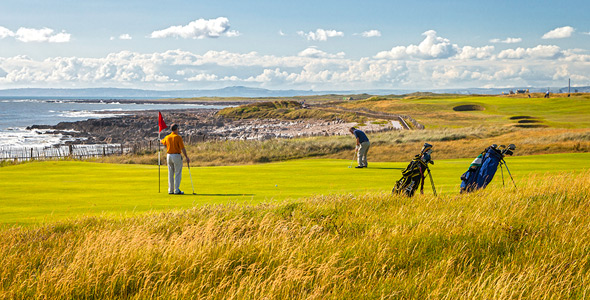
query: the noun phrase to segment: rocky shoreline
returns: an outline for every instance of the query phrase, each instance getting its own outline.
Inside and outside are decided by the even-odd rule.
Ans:
[[[342,120],[329,121],[306,119],[293,120],[257,119],[234,120],[218,116],[216,109],[186,109],[182,110],[169,110],[163,111],[163,117],[169,127],[173,122],[180,126],[181,134],[188,143],[212,139],[265,140],[275,138],[288,138],[312,136],[346,135],[350,126],[356,126],[356,123],[348,123]],[[156,141],[158,137],[157,111],[135,111],[131,112],[116,112],[127,114],[123,116],[72,122],[62,122],[54,126],[34,125],[26,128],[32,130],[43,129],[45,134],[60,134],[64,136],[65,144],[124,144],[143,143],[147,141]],[[381,124],[368,124],[359,128],[367,132],[375,132],[400,129],[398,125],[393,122],[381,122]],[[169,129],[162,131],[162,136],[169,133]]]

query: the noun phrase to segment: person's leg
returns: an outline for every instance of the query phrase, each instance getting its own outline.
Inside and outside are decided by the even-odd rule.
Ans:
[[[359,146],[359,148],[357,150],[357,160],[358,164],[357,167],[361,167],[363,166],[362,163],[363,159],[362,161],[362,142]]]
[[[175,191],[174,189],[175,194],[176,193],[180,193],[180,188],[179,190],[182,174],[182,170],[183,164],[182,155],[178,154],[174,156],[175,173],[174,184]]]
[[[370,144],[369,142],[364,142],[360,144],[358,159],[359,166],[363,166],[364,167],[368,166],[367,159],[367,155]]]
[[[366,149],[364,155],[364,166],[367,167],[368,167],[368,163],[367,158],[368,152],[370,148],[370,142],[366,142]]]
[[[174,187],[174,174],[175,172],[173,158],[172,160],[173,155],[168,154],[167,156],[168,176],[168,194],[173,193],[175,192]]]

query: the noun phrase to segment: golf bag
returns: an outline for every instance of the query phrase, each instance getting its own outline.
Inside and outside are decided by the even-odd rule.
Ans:
[[[428,163],[435,164],[431,159],[432,145],[426,143],[422,149],[421,153],[415,156],[409,164],[406,169],[402,171],[402,178],[396,182],[392,190],[392,194],[403,194],[409,197],[412,197],[420,185],[421,190],[423,190],[425,176],[428,169]],[[433,185],[433,191],[434,189],[434,183]]]
[[[485,188],[492,180],[497,170],[498,166],[505,164],[504,159],[504,155],[512,155],[515,147],[512,143],[507,149],[504,145],[498,148],[495,144],[489,147],[488,147],[479,155],[474,159],[469,168],[461,177],[462,182],[460,186],[461,190],[461,193]]]

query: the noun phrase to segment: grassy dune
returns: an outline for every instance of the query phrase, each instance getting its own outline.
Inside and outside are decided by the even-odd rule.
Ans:
[[[428,195],[411,198],[393,197],[385,193],[318,196],[281,203],[264,203],[247,206],[238,205],[206,206],[185,210],[143,215],[123,220],[104,217],[85,218],[34,228],[14,228],[0,231],[0,299],[46,298],[51,299],[335,299],[345,298],[366,299],[584,299],[590,295],[590,172],[554,174],[551,178],[534,176],[520,182],[519,190],[496,187],[471,195],[448,194],[438,198]]]

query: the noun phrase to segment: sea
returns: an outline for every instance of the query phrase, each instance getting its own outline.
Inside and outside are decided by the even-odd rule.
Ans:
[[[130,111],[155,110],[161,111],[183,109],[220,109],[227,106],[215,105],[187,104],[152,103],[132,102],[140,99],[119,99],[115,100],[85,99],[27,98],[18,98],[0,97],[0,150],[24,148],[36,148],[57,146],[67,141],[67,137],[59,134],[44,134],[44,130],[27,130],[27,126],[38,125],[55,125],[62,121],[70,122],[119,116],[123,116]],[[157,116],[153,119],[157,120]]]

